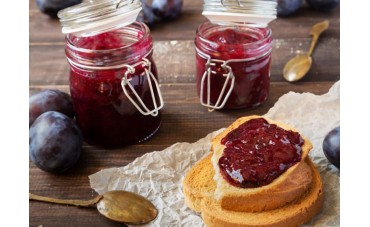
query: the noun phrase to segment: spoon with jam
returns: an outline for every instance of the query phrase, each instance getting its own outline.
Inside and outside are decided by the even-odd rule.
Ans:
[[[34,200],[39,201],[59,204],[72,205],[82,207],[92,207],[96,206],[99,213],[108,218],[115,221],[122,222],[128,224],[144,224],[149,222],[153,220],[158,216],[158,212],[154,205],[147,199],[142,196],[132,192],[125,191],[119,190],[114,191],[109,191],[90,200],[69,200],[59,199],[41,196],[29,193],[29,200]]]

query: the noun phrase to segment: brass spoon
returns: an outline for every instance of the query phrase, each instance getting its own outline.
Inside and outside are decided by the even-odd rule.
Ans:
[[[129,224],[144,224],[149,222],[153,220],[157,217],[158,212],[154,205],[150,201],[143,197],[139,195],[132,192],[124,191],[118,191],[111,191],[107,192],[103,195],[100,195],[90,200],[67,200],[52,198],[36,195],[29,193],[29,199],[32,200],[61,204],[72,205],[82,207],[92,207],[96,205],[98,211],[104,216],[112,220]]]
[[[297,81],[303,78],[309,70],[311,66],[312,62],[312,60],[311,55],[313,51],[319,37],[322,32],[326,30],[329,26],[329,22],[330,21],[326,20],[325,21],[315,24],[311,29],[310,33],[313,37],[311,43],[309,51],[307,54],[300,54],[290,60],[285,66],[283,70],[283,76],[287,81],[292,82]]]

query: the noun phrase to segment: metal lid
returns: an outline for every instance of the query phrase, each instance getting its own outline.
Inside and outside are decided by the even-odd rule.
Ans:
[[[220,24],[231,23],[243,23],[260,27],[266,27],[268,23],[275,19],[277,14],[277,0],[204,0],[203,10],[202,14],[208,18],[212,23]]]
[[[140,0],[89,0],[65,9],[58,12],[62,28],[62,33],[67,34],[72,33],[77,36],[90,36],[105,32],[112,29],[129,25],[135,21],[142,8]]]

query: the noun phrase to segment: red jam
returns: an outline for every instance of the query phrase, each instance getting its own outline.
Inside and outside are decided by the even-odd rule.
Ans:
[[[226,109],[235,109],[246,108],[259,105],[265,101],[268,97],[270,80],[270,71],[272,43],[271,30],[268,28],[255,28],[243,26],[235,26],[217,25],[207,22],[199,26],[195,42],[197,50],[196,59],[196,78],[198,94],[200,96],[202,83],[201,81],[205,71],[208,58],[227,61],[232,59],[238,62],[228,62],[235,77],[235,83],[224,107]],[[217,74],[211,74],[210,104],[215,105],[220,94],[226,78],[223,74],[228,74],[227,70],[221,68],[221,63],[215,62],[215,66],[211,66],[211,70]],[[207,100],[207,79],[203,85],[204,89],[202,100]],[[227,85],[227,90],[231,87],[230,80]],[[224,99],[226,94],[224,94],[222,100]]]
[[[229,133],[223,138],[221,142],[225,147],[223,154],[218,163],[222,176],[232,185],[243,188],[253,188],[267,185],[283,173],[290,167],[301,160],[303,140],[299,133],[285,130],[274,124],[269,124],[264,118],[258,118],[247,121],[234,130]]]
[[[152,136],[158,130],[161,120],[160,112],[157,116],[145,115],[139,112],[124,93],[121,85],[121,81],[127,70],[127,67],[115,67],[118,65],[132,65],[141,61],[144,57],[151,62],[151,72],[157,79],[157,72],[156,67],[152,58],[152,42],[149,31],[145,25],[136,22],[128,27],[123,28],[90,37],[77,37],[70,34],[67,38],[66,56],[70,62],[70,90],[76,114],[76,120],[82,131],[86,141],[94,145],[98,145],[110,147],[115,147],[142,141]],[[140,63],[135,69],[135,74],[128,74],[132,86],[149,109],[153,109],[153,103],[147,77],[139,74],[145,74],[145,69]],[[135,95],[127,88],[131,97]],[[155,94],[156,99],[158,100],[158,94]]]

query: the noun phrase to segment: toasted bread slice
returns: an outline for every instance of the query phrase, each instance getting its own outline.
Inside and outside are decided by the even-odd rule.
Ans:
[[[201,212],[201,202],[204,197],[213,197],[215,188],[217,183],[213,180],[214,172],[211,162],[212,153],[209,153],[207,156],[197,162],[189,171],[186,175],[183,182],[183,190],[185,197],[185,202],[189,208],[197,212]]]
[[[312,185],[309,190],[298,199],[291,203],[280,208],[261,212],[242,212],[226,210],[222,208],[220,203],[210,197],[206,197],[202,200],[201,209],[201,215],[207,227],[227,226],[240,227],[287,227],[298,226],[307,222],[320,211],[324,200],[321,177],[319,173],[309,157],[307,157],[306,161],[312,173],[312,179],[313,177]]]
[[[270,124],[274,124],[286,130],[298,131],[287,125],[264,117],[253,115],[254,116],[243,117],[238,119],[226,129],[212,140],[212,145],[213,155],[211,160],[215,172],[214,179],[217,183],[215,191],[215,198],[220,204],[222,208],[237,211],[256,212],[274,209],[282,206],[292,201],[301,196],[301,194],[305,192],[310,184],[309,178],[304,178],[308,181],[300,182],[302,186],[294,186],[282,191],[280,189],[284,188],[287,180],[296,170],[301,165],[311,149],[312,145],[310,141],[302,135],[304,142],[302,146],[302,156],[301,161],[292,166],[277,178],[267,185],[255,188],[239,188],[228,183],[222,176],[218,164],[218,160],[222,157],[225,146],[221,144],[221,140],[230,132],[237,128],[246,121],[257,118],[265,118]],[[272,192],[274,196],[269,196]]]
[[[189,171],[186,175],[183,182],[183,189],[185,196],[185,202],[188,206],[188,207],[197,212],[201,212],[201,203],[203,198],[208,197],[213,198],[216,185],[215,181],[213,180],[214,170],[211,161],[212,153],[209,153],[208,155],[196,163]],[[265,190],[256,195],[251,193],[248,201],[249,206],[259,206],[260,203],[276,205],[277,202],[283,206],[287,203],[279,203],[283,198],[287,197],[290,199],[283,199],[291,201],[305,193],[310,187],[312,183],[312,176],[310,167],[304,162],[298,166],[294,173],[281,184],[276,187]],[[241,206],[245,205],[241,202],[233,202],[226,203],[226,206],[232,206],[230,205]],[[233,207],[227,207],[224,209],[234,210]],[[227,196],[224,200],[227,201]]]

